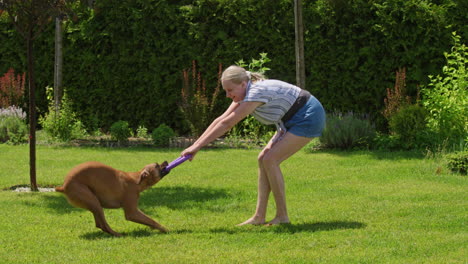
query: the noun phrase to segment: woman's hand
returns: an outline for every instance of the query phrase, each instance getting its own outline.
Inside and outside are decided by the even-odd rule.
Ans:
[[[190,159],[188,160],[192,161],[197,152],[201,149],[200,148],[194,145],[192,145],[181,152],[181,156],[186,156],[190,154],[191,155],[192,155]]]

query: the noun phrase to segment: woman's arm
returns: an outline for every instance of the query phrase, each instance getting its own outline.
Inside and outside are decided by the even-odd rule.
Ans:
[[[203,147],[207,145],[219,137],[223,135],[228,131],[236,124],[243,119],[248,115],[254,111],[258,106],[262,104],[261,102],[243,102],[242,104],[232,103],[230,107],[221,116],[214,120],[210,126],[206,130],[198,140],[191,146],[183,151],[181,154],[183,156],[190,154],[194,155]]]
[[[225,112],[220,116],[215,119],[203,133],[196,141],[194,144],[196,144],[200,141],[204,140],[212,131],[217,124],[236,109],[239,105],[238,103],[232,102],[231,104]]]

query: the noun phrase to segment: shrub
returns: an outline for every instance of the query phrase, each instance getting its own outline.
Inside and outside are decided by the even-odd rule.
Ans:
[[[320,141],[323,147],[329,148],[348,149],[369,146],[376,134],[375,129],[368,120],[355,117],[352,113],[344,115],[328,115],[325,129],[322,136],[320,137]]]
[[[128,140],[128,139],[131,135],[131,130],[127,121],[123,121],[121,120],[112,124],[110,128],[111,139],[116,140],[119,142],[123,142]]]
[[[218,79],[216,87],[213,89],[207,89],[205,81],[197,67],[196,61],[193,61],[191,70],[183,70],[183,86],[181,92],[181,100],[179,106],[185,119],[189,124],[192,136],[200,136],[210,123],[216,116],[215,110],[216,103],[221,90],[221,83],[222,65],[218,64]]]
[[[162,147],[169,146],[170,140],[174,138],[176,135],[174,131],[168,126],[164,124],[161,124],[160,126],[155,129],[152,133],[152,138],[155,146]]]
[[[148,138],[148,129],[144,126],[139,126],[137,129],[137,137],[140,138]]]
[[[399,135],[392,135],[380,133],[377,133],[374,139],[373,140],[372,147],[373,149],[389,151],[390,150],[398,150],[405,149],[405,147],[401,140]]]
[[[261,123],[252,116],[248,116],[242,121],[235,125],[229,132],[227,137],[231,142],[242,139],[256,145],[267,143],[274,134],[274,126],[267,126]]]
[[[24,120],[18,117],[14,116],[0,116],[0,142],[6,142],[14,144],[18,144],[23,143],[27,141],[25,136],[27,135],[28,130]]]
[[[6,142],[14,144],[22,143],[27,141],[25,137],[28,132],[28,129],[25,121],[26,117],[25,112],[20,108],[15,106],[11,106],[6,108],[0,108],[0,142]]]
[[[237,65],[246,69],[253,72],[257,72],[262,74],[266,74],[267,71],[272,70],[264,65],[272,60],[268,58],[268,53],[260,53],[260,58],[258,59],[251,59],[250,63],[247,63],[242,59],[236,62],[236,66]]]
[[[385,89],[387,94],[384,100],[385,108],[382,113],[387,120],[390,120],[393,115],[398,112],[398,110],[408,104],[409,104],[410,98],[406,94],[406,68],[403,68],[396,71],[395,83],[393,90],[389,88]]]
[[[451,53],[445,53],[447,64],[442,69],[444,75],[430,76],[430,84],[422,89],[423,97],[423,105],[429,112],[428,125],[438,136],[438,142],[446,140],[452,141],[448,143],[458,143],[464,140],[468,140],[468,75],[466,69],[468,62],[468,47],[461,43],[460,37],[453,33],[453,37],[455,44],[452,49]]]
[[[70,103],[66,94],[63,97],[61,107],[57,112],[52,98],[53,98],[51,94],[53,91],[51,87],[46,87],[49,101],[49,110],[47,114],[43,117],[39,117],[39,122],[48,135],[55,139],[65,142],[78,138],[83,137],[87,134],[81,121],[77,118],[75,113],[72,110]]]
[[[229,133],[227,139],[234,143],[237,141],[242,141],[241,138],[251,144],[256,145],[268,143],[268,142],[274,134],[274,126],[266,126],[257,121],[254,117],[250,115],[240,122],[233,127]],[[271,69],[264,65],[272,60],[268,59],[267,53],[260,53],[260,59],[253,59],[248,63],[244,62],[244,60],[240,60],[236,62],[236,66],[237,65],[244,68],[249,71],[264,74]],[[237,142],[237,145],[241,145],[240,142]]]
[[[407,149],[412,148],[416,148],[424,146],[430,143],[429,134],[426,121],[427,115],[427,111],[419,105],[415,104],[413,105],[406,105],[400,109],[390,117],[389,122],[390,131],[394,134],[398,136]]]
[[[467,173],[468,165],[468,151],[461,151],[463,152],[458,152],[446,155],[448,169],[449,168],[452,172],[460,173],[464,175],[468,174]]]
[[[26,118],[26,113],[20,108],[16,106],[10,106],[6,108],[0,108],[0,118],[2,117],[6,117],[10,116],[17,117],[23,120],[27,119]]]
[[[24,94],[25,82],[25,72],[21,75],[19,74],[15,76],[14,70],[11,67],[4,76],[0,77],[0,107],[5,108],[14,105],[20,105],[22,98]]]

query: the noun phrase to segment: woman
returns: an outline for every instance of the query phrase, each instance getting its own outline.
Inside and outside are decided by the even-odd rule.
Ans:
[[[258,156],[258,194],[256,210],[253,216],[239,225],[251,224],[256,225],[265,224],[269,192],[273,193],[276,205],[276,217],[267,223],[271,225],[280,224],[290,222],[287,211],[284,180],[280,167],[281,163],[306,145],[312,138],[320,136],[325,124],[325,112],[319,101],[308,92],[288,83],[277,80],[266,80],[262,74],[248,72],[244,68],[236,66],[230,66],[223,73],[221,79],[223,88],[227,95],[233,102],[223,114],[214,120],[196,142],[181,153],[182,157],[189,154],[195,155],[200,149],[224,134],[250,113],[263,124],[276,124],[277,132]]]

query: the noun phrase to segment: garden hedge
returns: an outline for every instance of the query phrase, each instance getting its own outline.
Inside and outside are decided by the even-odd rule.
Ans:
[[[228,66],[241,59],[248,61],[265,51],[270,59],[268,77],[295,82],[295,72],[293,0],[200,0],[194,1],[154,0],[131,0],[111,1],[97,0],[92,8],[76,7],[77,21],[68,20],[64,27],[64,86],[74,108],[88,129],[107,128],[117,120],[127,120],[133,129],[142,124],[152,130],[164,122],[181,134],[188,132],[177,105],[180,100],[182,84],[182,70],[190,67],[195,59],[210,90],[216,86],[218,63]],[[429,74],[438,74],[444,62],[443,51],[449,51],[452,45],[451,32],[456,30],[465,43],[468,36],[467,18],[468,4],[461,0],[380,0],[376,1],[358,0],[319,0],[304,1],[306,88],[322,101],[328,111],[367,113],[380,120],[386,88],[393,87],[396,69],[407,68],[407,93],[413,97],[417,96],[417,87],[427,83]],[[54,27],[53,22],[35,43],[38,107],[42,114],[48,110],[44,87],[53,85]],[[17,71],[26,71],[24,42],[8,21],[4,13],[0,19],[0,75],[12,67]],[[222,112],[227,102],[222,93],[216,111]]]

